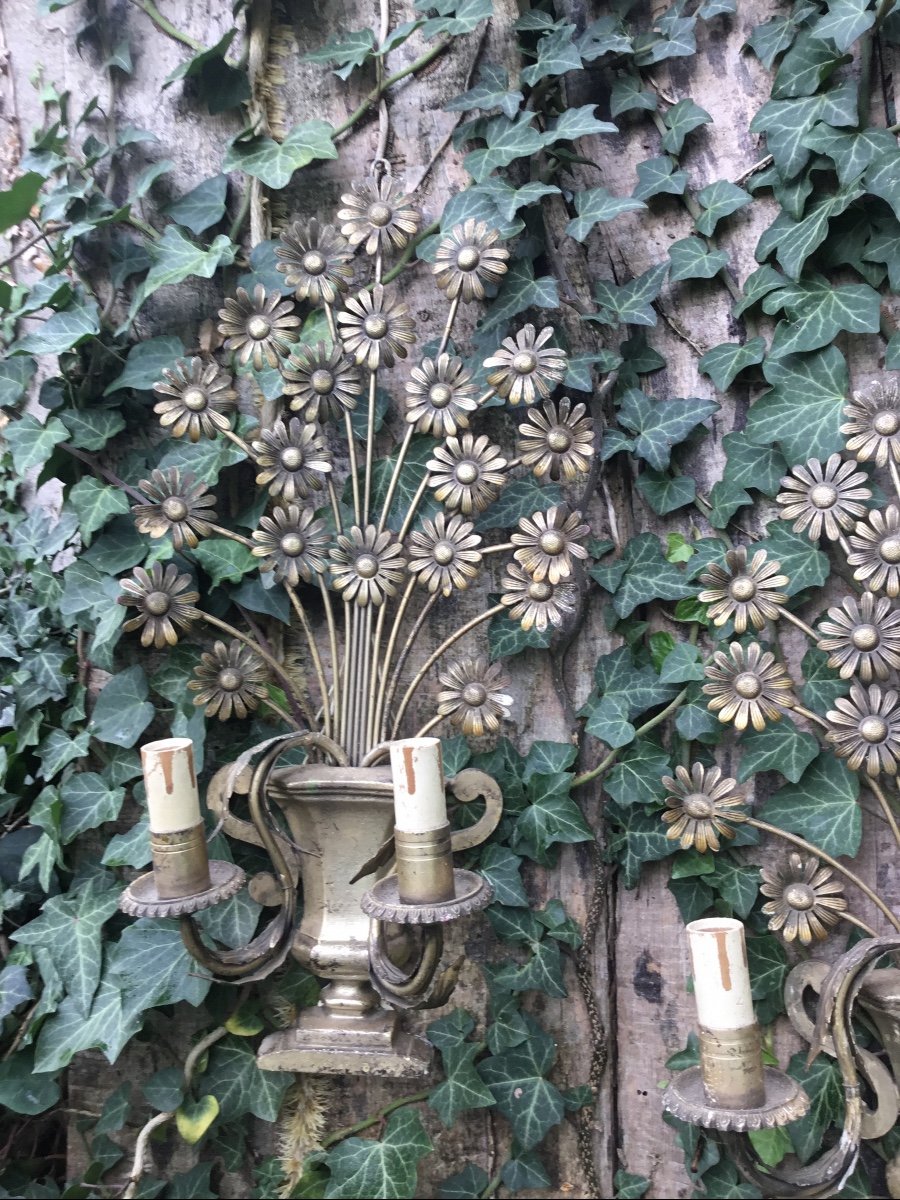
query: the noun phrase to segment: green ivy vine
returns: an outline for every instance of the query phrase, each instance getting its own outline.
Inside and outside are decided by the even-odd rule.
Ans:
[[[590,573],[607,627],[622,643],[593,664],[593,688],[578,713],[578,744],[535,741],[524,755],[505,738],[486,749],[452,738],[444,748],[448,775],[470,763],[490,772],[504,789],[505,817],[494,838],[470,858],[496,890],[488,917],[509,956],[484,970],[491,1003],[485,1020],[458,1009],[429,1026],[444,1078],[348,1129],[326,1131],[307,1118],[322,1099],[256,1067],[252,1039],[317,999],[317,982],[295,965],[250,998],[196,974],[174,926],[126,921],[115,911],[124,873],[147,865],[137,742],[156,732],[189,736],[214,759],[223,747],[186,691],[196,656],[180,647],[150,665],[121,644],[120,576],[174,555],[173,546],[139,537],[128,514],[138,483],[151,469],[177,466],[221,491],[236,490],[243,455],[226,440],[174,444],[149,436],[152,385],[186,347],[177,331],[141,336],[155,293],[197,277],[222,290],[259,283],[283,291],[271,239],[243,251],[252,186],[280,191],[311,163],[338,157],[341,138],[370,116],[390,87],[481,36],[492,0],[415,0],[416,16],[379,39],[371,28],[351,30],[305,57],[344,80],[359,71],[378,82],[341,126],[307,118],[280,134],[259,121],[238,25],[209,48],[179,30],[150,0],[135,0],[154,32],[184,45],[185,61],[165,82],[211,113],[239,109],[247,127],[224,148],[220,172],[159,209],[153,191],[171,167],[144,130],[115,125],[115,88],[133,65],[102,6],[86,6],[81,37],[110,86],[81,112],[47,80],[37,81],[45,116],[0,202],[0,232],[16,234],[0,270],[0,403],[5,419],[0,547],[0,819],[4,965],[0,977],[2,1131],[17,1152],[1,1164],[0,1196],[214,1196],[217,1170],[238,1170],[254,1153],[246,1134],[248,1115],[293,1131],[293,1154],[254,1159],[256,1196],[416,1196],[418,1166],[431,1150],[425,1107],[444,1125],[484,1107],[510,1124],[513,1152],[490,1173],[472,1161],[439,1185],[446,1200],[553,1187],[539,1146],[568,1113],[590,1114],[593,1078],[566,1092],[552,1082],[556,1046],[532,1014],[528,996],[566,997],[564,970],[584,938],[558,899],[533,909],[525,886],[531,864],[552,868],[562,845],[595,841],[578,800],[602,783],[605,852],[626,888],[636,886],[644,863],[671,860],[669,887],[686,921],[710,911],[746,920],[757,1010],[765,1025],[778,1018],[790,958],[760,912],[756,835],[748,828],[716,856],[678,849],[660,820],[664,776],[690,755],[708,763],[726,735],[702,696],[703,665],[722,636],[697,598],[700,575],[769,503],[790,465],[837,452],[849,368],[835,340],[880,335],[887,370],[900,368],[900,340],[884,300],[900,277],[900,158],[895,110],[872,102],[881,50],[900,41],[892,0],[801,0],[747,34],[747,49],[772,76],[771,98],[752,119],[764,155],[738,180],[695,181],[690,152],[715,121],[686,94],[664,94],[653,72],[660,64],[697,55],[697,27],[742,20],[734,0],[679,0],[657,17],[626,1],[590,24],[546,0],[524,9],[516,25],[520,66],[512,73],[482,55],[470,88],[446,103],[470,180],[393,271],[432,259],[438,234],[472,216],[517,243],[510,271],[479,325],[475,348],[495,342],[515,318],[568,308],[588,332],[591,351],[571,354],[566,389],[588,395],[604,431],[599,470],[630,463],[637,495],[665,532],[594,541]],[[786,722],[737,738],[740,782],[768,773],[761,816],[836,855],[856,855],[862,839],[857,779],[808,733]],[[192,1056],[111,1093],[99,1114],[77,1118],[90,1166],[77,1181],[44,1162],[65,1145],[65,1071],[77,1053],[94,1048],[113,1062],[136,1039],[165,1031],[174,1005],[194,1006],[200,1018]],[[562,204],[569,242],[589,248],[607,224],[630,212],[653,222],[682,205],[694,226],[661,260],[634,278],[591,278],[587,293],[569,278],[545,217]],[[716,399],[659,396],[653,377],[667,364],[652,342],[661,300],[684,285],[728,291],[734,320],[716,345],[690,347]],[[829,1059],[806,1068],[799,1054],[789,1065],[815,1101],[805,1120],[756,1138],[766,1162],[812,1158],[841,1116],[840,1078]],[[207,600],[276,623],[285,615],[238,552],[197,558],[191,567]],[[786,521],[768,519],[753,542],[784,566],[794,606],[810,603],[832,570],[827,556]],[[586,137],[653,140],[629,196],[579,184]],[[744,425],[724,437],[725,469],[705,496],[690,472],[724,392],[736,384],[755,393]],[[712,1141],[677,1126],[697,1195],[755,1197]],[[774,201],[778,213],[756,245],[757,268],[739,284],[720,236],[737,215]],[[161,1126],[201,1148],[197,1166],[164,1180],[143,1169],[146,1140]],[[244,895],[204,919],[206,931],[228,947],[248,940],[260,909]],[[803,703],[819,712],[847,688],[813,648],[802,661]],[[551,640],[499,620],[490,628],[491,655],[508,657]],[[566,89],[582,71],[603,75],[608,102],[570,107]],[[877,1161],[898,1148],[889,1134],[842,1194],[878,1195]],[[230,754],[272,732],[265,711],[227,744]],[[624,1169],[616,1174],[617,1197],[642,1197],[650,1181]],[[58,503],[21,505],[22,490],[56,480]],[[386,76],[381,61],[411,38],[417,49],[404,68]],[[527,493],[510,497],[503,520],[532,509]],[[268,401],[279,384],[263,370],[252,381]],[[79,1],[37,0],[40,16]],[[693,1039],[668,1067],[697,1061]],[[134,1165],[122,1146],[142,1129]]]

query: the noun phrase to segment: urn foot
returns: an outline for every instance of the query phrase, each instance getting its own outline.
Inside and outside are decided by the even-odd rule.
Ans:
[[[269,1035],[263,1042],[256,1057],[259,1069],[314,1074],[373,1075],[400,1078],[415,1078],[427,1075],[431,1068],[433,1049],[425,1039],[410,1034],[400,1029],[398,1013],[377,1008],[364,1012],[338,1014],[323,1003],[303,1011],[292,1028]]]

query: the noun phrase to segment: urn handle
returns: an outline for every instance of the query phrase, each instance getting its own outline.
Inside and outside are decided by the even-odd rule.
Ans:
[[[459,802],[468,803],[482,796],[485,803],[485,812],[473,826],[452,832],[451,845],[454,852],[470,849],[484,842],[497,828],[503,814],[503,799],[500,787],[489,774],[474,768],[465,768],[448,781],[448,787]]]

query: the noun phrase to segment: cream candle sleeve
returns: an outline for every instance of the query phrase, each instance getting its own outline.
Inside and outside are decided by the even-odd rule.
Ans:
[[[722,918],[708,918],[692,922],[687,927],[698,1021],[700,1027],[712,1031],[727,1031],[746,1028],[755,1024],[755,1019],[743,924],[738,920]]]
[[[158,834],[169,834],[194,827],[202,822],[193,753],[193,742],[186,738],[171,738],[148,743],[141,747],[142,766],[145,785],[150,832]]]
[[[440,740],[436,738],[418,738],[393,742],[390,749],[394,794],[396,828],[406,833],[422,833],[442,828],[447,822],[447,816]]]

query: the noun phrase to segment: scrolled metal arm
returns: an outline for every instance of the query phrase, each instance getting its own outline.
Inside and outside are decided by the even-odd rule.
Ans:
[[[870,1077],[873,1057],[856,1044],[852,1022],[854,1007],[868,975],[882,957],[900,949],[900,937],[895,935],[861,941],[837,961],[824,976],[815,1024],[810,1041],[809,1063],[822,1051],[834,1054],[841,1071],[845,1100],[844,1122],[839,1142],[813,1162],[797,1168],[786,1167],[770,1168],[759,1159],[749,1138],[743,1133],[726,1133],[719,1136],[741,1173],[766,1196],[811,1199],[832,1196],[838,1193],[856,1166],[866,1118],[872,1120],[875,1112],[864,1107],[861,1095],[860,1076]],[[796,1010],[797,995],[788,993],[789,1005]]]

